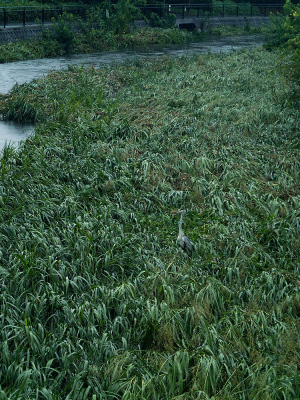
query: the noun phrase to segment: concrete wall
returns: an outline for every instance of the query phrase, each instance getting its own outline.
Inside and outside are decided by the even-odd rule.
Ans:
[[[14,42],[18,40],[24,40],[30,38],[36,39],[42,32],[42,28],[39,26],[27,26],[25,27],[15,27],[13,28],[9,27],[0,29],[0,43],[3,43]]]
[[[245,27],[247,25],[255,27],[270,23],[270,17],[245,17],[239,16],[241,17],[214,17],[206,19],[207,18],[177,18],[176,25],[181,29],[185,29],[185,24],[187,29],[191,30],[193,23],[196,29],[203,31],[208,31],[210,27],[217,27],[223,25],[231,26],[233,25],[241,27]]]

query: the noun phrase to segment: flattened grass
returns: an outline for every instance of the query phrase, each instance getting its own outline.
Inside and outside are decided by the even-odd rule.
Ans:
[[[278,399],[299,397],[299,257],[300,253],[299,132],[299,110],[283,106],[288,90],[278,75],[269,76],[276,57],[260,49],[235,53],[149,60],[101,69],[72,68],[17,87],[1,100],[1,112],[5,117],[38,121],[35,135],[24,142],[20,152],[6,147],[1,160],[0,236],[1,312],[1,396],[5,398],[120,399]],[[170,210],[182,207],[188,210],[184,222],[184,229],[196,248],[192,258],[185,257],[176,246],[178,222]]]

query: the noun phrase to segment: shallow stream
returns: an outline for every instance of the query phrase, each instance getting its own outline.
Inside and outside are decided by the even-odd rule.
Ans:
[[[15,84],[22,84],[44,75],[54,70],[66,68],[70,65],[82,65],[98,67],[113,63],[119,63],[136,59],[143,59],[149,57],[155,57],[166,54],[174,56],[180,56],[192,53],[204,53],[208,52],[217,53],[222,52],[226,53],[244,48],[255,47],[260,45],[264,42],[261,37],[251,36],[240,36],[238,37],[228,37],[222,38],[210,37],[200,42],[176,45],[159,45],[138,47],[132,50],[116,51],[104,52],[92,54],[73,55],[66,57],[61,57],[50,59],[42,59],[14,62],[0,65],[0,93],[6,93],[10,91]],[[19,141],[24,139],[33,132],[34,126],[29,124],[22,124],[9,121],[0,121],[0,152],[6,143],[12,143],[17,144]]]

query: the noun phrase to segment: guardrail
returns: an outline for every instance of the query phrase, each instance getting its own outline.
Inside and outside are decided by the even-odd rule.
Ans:
[[[223,3],[222,5],[204,4],[177,4],[155,5],[148,5],[140,8],[144,16],[148,18],[150,17],[151,12],[158,14],[160,18],[171,13],[175,14],[178,18],[197,17],[210,17],[219,16],[223,17],[228,16],[251,16],[249,17],[258,16],[269,16],[271,12],[276,13],[278,12],[283,13],[283,8],[284,4],[277,5],[271,4],[266,4],[252,5],[248,3],[245,4],[241,3],[235,5]]]
[[[138,7],[143,15],[148,19],[152,12],[157,14],[161,17],[174,13],[178,18],[197,17],[231,16],[269,16],[270,12],[283,12],[283,8],[284,4],[278,5],[265,4],[257,5],[246,4],[240,3],[235,5],[223,3],[222,5],[204,4],[154,4]],[[64,13],[70,14],[85,19],[88,10],[93,8],[90,6],[79,5],[77,6],[41,7],[30,6],[22,7],[0,7],[0,25],[5,28],[9,26],[20,25],[25,26],[31,24],[35,24],[37,20],[43,24],[51,21],[51,18],[57,18]]]
[[[71,14],[79,17],[84,19],[86,17],[86,13],[90,6],[85,6],[80,5],[76,6],[38,7],[34,6],[16,7],[0,7],[0,26],[6,27],[11,26],[21,25],[25,27],[27,25],[37,24],[37,20],[38,22],[43,24],[47,22],[51,22],[52,17],[56,19],[64,13]]]

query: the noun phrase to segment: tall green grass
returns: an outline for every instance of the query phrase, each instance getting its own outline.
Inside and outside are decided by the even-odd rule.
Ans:
[[[6,118],[37,121],[35,134],[23,143],[19,151],[6,146],[1,157],[0,216],[0,319],[1,398],[6,399],[263,399],[299,399],[299,312],[300,308],[299,267],[300,244],[299,141],[299,109],[284,107],[288,89],[279,75],[269,76],[276,56],[260,49],[234,53],[148,60],[99,69],[71,68],[17,87],[1,100],[0,111]],[[170,212],[176,208],[185,208],[184,230],[194,244],[195,250],[190,260],[176,245],[178,219]]]
[[[29,39],[8,43],[4,43],[0,45],[0,63],[4,63],[25,60],[50,57],[55,57],[67,54],[82,54],[112,50],[132,48],[135,46],[159,44],[177,44],[186,43],[203,38],[203,34],[190,32],[176,28],[170,28],[166,29],[160,28],[147,28],[139,29],[123,34],[116,34],[102,27],[101,29],[94,29],[92,25],[88,25],[80,24],[83,31],[75,34],[70,30],[57,28],[54,33],[46,28],[36,40]],[[249,34],[243,29],[231,31],[228,28],[224,34],[219,29],[216,33],[221,35],[240,34]]]

